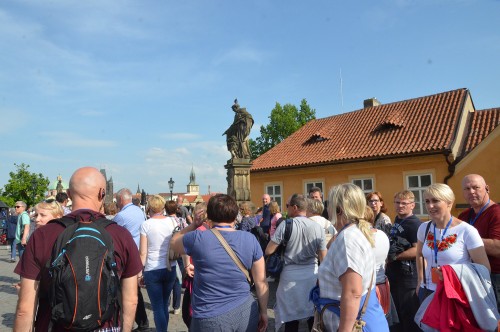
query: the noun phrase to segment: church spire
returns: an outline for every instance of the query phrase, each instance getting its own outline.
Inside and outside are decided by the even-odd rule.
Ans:
[[[190,175],[190,180],[189,185],[196,185],[196,181],[195,177],[194,166],[192,166],[192,169]]]
[[[139,183],[138,185],[136,194],[139,194],[140,196],[141,192],[139,187]]]

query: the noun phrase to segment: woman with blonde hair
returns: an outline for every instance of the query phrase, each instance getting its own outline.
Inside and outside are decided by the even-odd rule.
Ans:
[[[64,211],[62,206],[54,199],[48,199],[35,205],[36,217],[35,219],[36,223],[36,229],[45,225],[50,221],[54,219],[60,218],[64,215]]]
[[[436,290],[436,278],[432,276],[434,270],[434,275],[444,265],[468,263],[472,261],[483,265],[490,271],[490,265],[485,251],[484,244],[476,228],[452,216],[451,211],[455,198],[454,194],[450,187],[445,184],[436,183],[431,185],[424,191],[423,196],[427,210],[431,220],[420,225],[417,235],[418,240],[417,245],[417,257],[416,261],[418,276],[418,282],[416,291],[421,301],[429,294]],[[425,269],[424,269],[422,257],[426,260]],[[435,245],[438,251],[433,250]],[[426,277],[424,284],[424,272]]]
[[[283,217],[282,216],[279,205],[276,201],[271,201],[269,207],[270,212],[271,216],[271,220],[270,222],[271,224],[269,232],[271,238],[274,234],[278,225],[278,220]]]
[[[351,331],[354,325],[360,321],[367,322],[362,331],[389,331],[387,321],[375,293],[375,255],[374,250],[375,242],[370,223],[365,218],[366,199],[361,189],[353,184],[348,183],[334,186],[330,191],[328,203],[330,219],[337,229],[338,233],[319,269],[318,277],[319,285],[311,291],[311,296],[318,314],[326,306],[322,316],[315,314],[315,324],[322,321],[327,331]],[[367,312],[361,313],[364,306]]]
[[[139,250],[142,263],[144,266],[144,274],[139,276],[139,283],[141,287],[145,285],[152,307],[156,329],[159,331],[167,331],[169,318],[169,298],[173,288],[176,277],[176,261],[170,262],[168,259],[169,247],[169,243],[176,225],[167,221],[167,217],[164,215],[165,207],[165,201],[163,197],[159,195],[154,195],[148,199],[148,210],[150,218],[143,222],[140,229],[140,243]]]
[[[240,222],[237,226],[237,229],[250,232],[256,225],[256,220],[253,214],[252,207],[249,202],[242,202],[239,207],[242,216],[242,220]]]

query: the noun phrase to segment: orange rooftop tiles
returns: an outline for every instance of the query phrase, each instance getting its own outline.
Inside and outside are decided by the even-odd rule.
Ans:
[[[296,132],[267,152],[255,159],[251,170],[256,171],[347,162],[397,157],[412,155],[442,153],[451,148],[461,113],[470,91],[464,88],[428,96],[370,107],[309,122]],[[479,127],[484,123],[491,127],[492,122],[498,121],[498,108],[496,112],[483,111],[473,117]],[[486,131],[478,131],[474,139],[468,142],[473,147],[487,135]],[[496,117],[490,113],[496,113]]]

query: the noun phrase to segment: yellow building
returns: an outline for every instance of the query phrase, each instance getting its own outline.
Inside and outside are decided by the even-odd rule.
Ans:
[[[431,183],[448,183],[454,191],[457,198],[454,214],[464,207],[460,184],[464,174],[475,173],[482,174],[490,185],[492,200],[500,200],[500,183],[497,175],[500,161],[500,108],[476,111],[470,93],[467,89],[460,89],[428,96],[381,105],[376,99],[365,100],[363,109],[311,121],[296,132],[254,161],[251,170],[251,193],[253,202],[260,202],[263,193],[267,193],[282,206],[292,193],[307,193],[311,186],[322,187],[326,195],[330,187],[336,184],[350,182],[357,184],[366,192],[379,191],[383,195],[390,217],[394,219],[393,194],[404,189],[412,190],[416,197],[415,214],[425,220],[426,212],[422,199],[422,191]]]

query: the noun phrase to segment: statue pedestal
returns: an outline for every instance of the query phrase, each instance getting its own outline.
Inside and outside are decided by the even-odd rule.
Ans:
[[[236,200],[238,204],[242,202],[249,201],[251,197],[250,194],[250,169],[252,165],[250,159],[243,159],[235,158],[227,161],[229,162],[224,166],[227,170],[227,177],[228,185],[227,194],[232,197]]]

